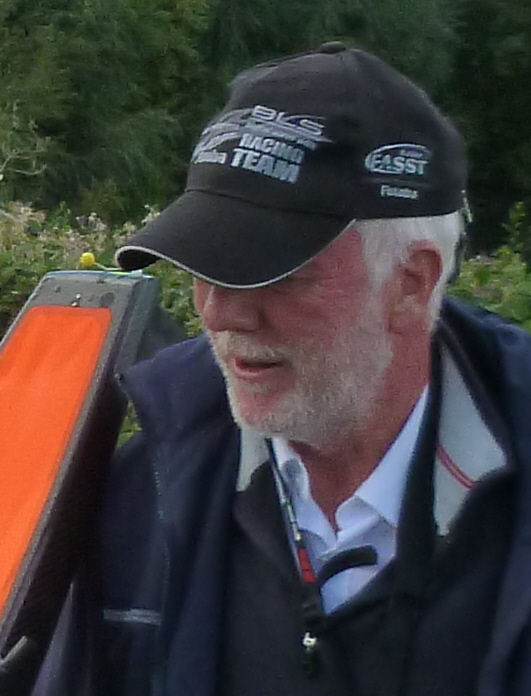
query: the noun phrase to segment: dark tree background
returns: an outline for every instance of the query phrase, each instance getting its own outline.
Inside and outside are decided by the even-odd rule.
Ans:
[[[311,49],[323,41],[336,39],[375,52],[422,85],[462,129],[468,141],[471,163],[470,196],[477,214],[473,240],[475,250],[491,248],[502,241],[501,223],[516,200],[531,204],[531,5],[528,0],[295,0],[95,0],[0,0],[0,206],[14,199],[32,201],[37,207],[52,208],[64,200],[75,213],[86,214],[95,209],[112,222],[140,216],[146,203],[164,205],[180,192],[192,143],[204,123],[223,102],[225,85],[238,70],[273,56]]]

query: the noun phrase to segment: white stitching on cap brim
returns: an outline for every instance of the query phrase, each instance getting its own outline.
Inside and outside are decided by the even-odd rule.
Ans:
[[[163,260],[167,261],[178,268],[185,271],[198,278],[215,285],[232,289],[252,289],[266,286],[282,280],[306,265],[325,249],[347,229],[348,225],[335,237],[315,254],[294,268],[279,275],[271,279],[252,284],[244,284],[226,283],[196,271],[184,264],[162,253],[146,247],[131,245],[127,245],[119,248],[115,255],[115,264],[121,265],[118,260],[119,255],[126,251],[131,251],[140,252],[156,258],[154,260]]]

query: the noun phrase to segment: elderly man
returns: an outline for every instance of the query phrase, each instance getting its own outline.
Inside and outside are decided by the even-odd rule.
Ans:
[[[493,316],[441,301],[463,230],[465,163],[461,137],[420,90],[377,58],[334,42],[314,52],[264,64],[242,74],[232,83],[229,103],[204,131],[193,154],[186,192],[116,254],[124,269],[141,267],[161,257],[195,275],[195,302],[207,335],[170,348],[125,374],[124,382],[144,429],[116,455],[91,570],[80,580],[69,624],[64,616],[55,643],[64,653],[49,656],[37,693],[225,696],[513,696],[531,693],[528,573],[531,569],[528,513],[531,381],[530,338]]]

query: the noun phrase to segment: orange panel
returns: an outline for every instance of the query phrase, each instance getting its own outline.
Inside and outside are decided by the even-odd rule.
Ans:
[[[95,371],[111,320],[111,310],[40,306],[27,310],[0,353],[0,612],[3,609],[52,487]]]

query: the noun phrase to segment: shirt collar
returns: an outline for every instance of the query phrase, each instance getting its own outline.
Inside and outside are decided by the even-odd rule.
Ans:
[[[337,508],[336,515],[338,526],[342,527],[342,517],[348,517],[348,509],[356,499],[362,500],[374,510],[393,527],[398,527],[400,510],[405,489],[408,471],[426,405],[428,390],[426,386],[397,437],[372,473],[356,491]],[[293,497],[305,501],[312,500],[309,478],[306,467],[284,438],[274,436],[272,443],[280,471]]]
[[[407,479],[407,475],[412,458],[427,400],[428,386],[426,386],[404,425],[396,438],[372,473],[355,492],[353,497],[361,499],[374,509],[390,524],[394,527],[398,527],[399,516]],[[340,515],[341,509],[350,501],[346,501],[337,508]]]

